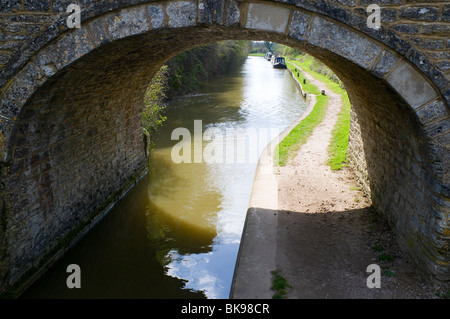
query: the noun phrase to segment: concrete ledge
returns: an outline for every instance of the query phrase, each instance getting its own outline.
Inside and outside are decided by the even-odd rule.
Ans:
[[[277,137],[267,145],[260,157],[256,170],[250,199],[235,268],[230,294],[230,299],[272,299],[271,289],[272,279],[271,271],[275,270],[278,219],[278,185],[276,169],[274,165],[274,151],[279,142],[293,130],[312,110],[316,102],[316,97],[309,94],[307,100],[308,106],[304,113]],[[297,82],[302,92],[301,84]]]
[[[247,214],[238,256],[230,294],[231,299],[271,299],[271,271],[275,269],[276,242],[277,230],[277,210],[273,210],[260,208],[249,208]]]

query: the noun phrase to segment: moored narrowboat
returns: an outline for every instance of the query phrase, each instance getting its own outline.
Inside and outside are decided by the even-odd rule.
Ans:
[[[267,52],[265,55],[265,59],[268,61],[270,61],[273,55],[271,52]]]
[[[273,68],[284,69],[288,68],[287,67],[285,62],[285,58],[283,57],[274,57],[272,62],[273,64]]]

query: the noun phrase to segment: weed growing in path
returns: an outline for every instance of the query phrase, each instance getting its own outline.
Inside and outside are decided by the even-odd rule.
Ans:
[[[282,299],[286,297],[287,293],[286,289],[290,287],[291,287],[287,281],[280,273],[277,269],[271,272],[273,276],[271,289],[275,292],[272,298],[275,299]]]

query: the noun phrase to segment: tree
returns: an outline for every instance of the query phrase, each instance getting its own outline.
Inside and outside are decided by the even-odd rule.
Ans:
[[[272,42],[266,41],[264,43],[269,52],[274,52],[274,44]]]
[[[167,64],[159,70],[153,78],[144,96],[144,103],[142,117],[142,121],[146,145],[147,150],[149,151],[154,147],[153,139],[158,127],[167,119],[163,114],[165,106],[163,102],[166,96],[165,92],[167,88]]]

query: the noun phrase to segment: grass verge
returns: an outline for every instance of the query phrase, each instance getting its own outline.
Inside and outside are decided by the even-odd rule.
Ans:
[[[282,299],[286,297],[287,293],[286,289],[290,287],[291,287],[285,278],[281,275],[279,271],[275,270],[271,272],[271,273],[273,277],[272,281],[272,285],[271,289],[275,292],[274,293],[272,297],[274,299]]]
[[[287,164],[291,154],[295,153],[307,140],[312,133],[315,127],[322,121],[325,114],[328,101],[328,97],[324,95],[317,95],[317,101],[309,115],[302,120],[276,147],[275,152],[275,165],[284,166]]]
[[[350,113],[351,105],[346,91],[340,84],[333,81],[326,75],[319,73],[314,70],[314,58],[310,56],[302,56],[300,61],[289,61],[290,67],[299,67],[305,70],[315,78],[325,83],[328,88],[333,92],[341,96],[342,106],[340,113],[338,114],[338,118],[332,133],[332,138],[331,138],[328,150],[329,155],[328,164],[332,170],[339,170],[346,166],[347,166],[347,154],[349,134],[350,124]]]
[[[332,138],[331,138],[328,151],[329,155],[328,164],[332,170],[339,170],[348,165],[347,162],[347,153],[349,136],[350,122],[350,110],[351,106],[347,96],[346,102],[343,98],[344,103],[340,112],[338,115],[338,119],[332,132]]]
[[[305,93],[314,94],[319,94],[321,93],[319,89],[314,85],[306,81],[306,83],[302,83],[305,78],[305,77],[301,71],[299,70],[298,65],[295,64],[291,61],[286,61],[287,66],[291,71],[295,78],[298,80],[302,87]]]
[[[317,99],[313,109],[307,117],[306,117],[276,146],[274,159],[275,165],[281,166],[285,166],[288,162],[291,154],[294,154],[307,140],[312,133],[314,129],[323,119],[325,115],[328,102],[328,96],[324,95],[320,95],[320,90],[314,85],[310,83],[303,84],[304,75],[298,69],[294,64],[288,61],[287,65],[294,75],[295,78],[301,83],[304,92],[308,94],[315,94]]]

